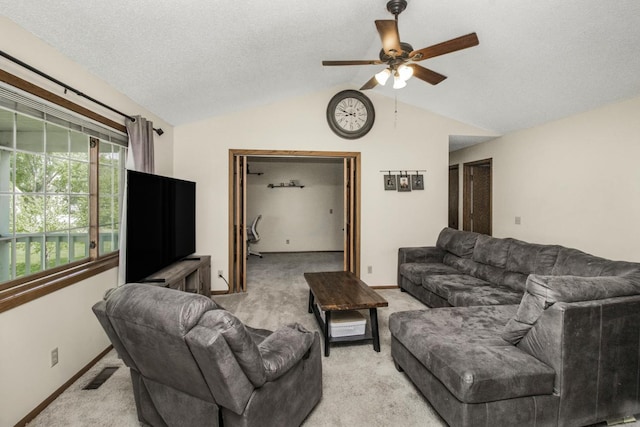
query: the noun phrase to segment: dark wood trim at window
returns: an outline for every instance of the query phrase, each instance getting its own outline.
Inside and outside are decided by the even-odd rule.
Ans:
[[[89,261],[53,274],[49,274],[23,283],[4,290],[0,292],[0,313],[16,307],[63,288],[74,284],[108,270],[117,267],[119,263],[119,252],[115,252],[95,261]]]
[[[89,210],[90,214],[89,225],[89,254],[91,259],[96,259],[98,256],[98,237],[99,228],[98,224],[99,220],[99,169],[99,139],[94,137],[90,137],[90,144],[91,148],[90,153],[90,178],[89,183],[90,187],[89,196]]]
[[[0,81],[4,82],[10,85],[43,99],[54,103],[60,106],[86,117],[94,120],[105,125],[121,132],[126,133],[126,128],[123,124],[116,122],[62,97],[5,71],[0,68]]]
[[[90,250],[90,257],[86,259],[40,272],[0,284],[0,313],[11,309],[106,271],[117,267],[119,263],[119,252],[117,251],[98,258],[98,252],[97,247]],[[126,128],[123,124],[116,122],[38,86],[0,69],[0,80],[12,86],[98,122],[120,132],[127,133]],[[89,180],[92,184],[90,192],[93,204],[98,205],[97,196],[98,185],[97,170],[90,172],[95,175]],[[96,228],[96,230],[91,230],[91,241],[97,242],[97,223],[98,219],[97,210],[92,209],[92,223]],[[98,157],[90,159],[92,163],[98,164]]]

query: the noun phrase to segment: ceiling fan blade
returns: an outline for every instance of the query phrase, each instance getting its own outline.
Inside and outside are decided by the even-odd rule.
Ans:
[[[472,33],[454,39],[411,52],[409,57],[415,61],[419,61],[464,49],[478,45],[479,43],[476,33]],[[417,59],[416,55],[420,55]]]
[[[389,56],[394,57],[401,55],[403,51],[400,45],[400,39],[398,30],[397,21],[393,20],[376,20],[375,23],[378,31],[380,35],[383,47],[383,51]]]
[[[327,61],[322,61],[322,65],[327,66],[333,66],[354,65],[378,65],[383,63],[379,60],[325,60]]]
[[[374,76],[363,85],[360,89],[361,90],[365,90],[373,88],[377,85],[378,85],[378,83],[375,77],[376,76]]]
[[[410,66],[413,70],[413,76],[433,85],[436,85],[446,79],[447,77],[436,72],[416,64],[410,64],[406,66]]]

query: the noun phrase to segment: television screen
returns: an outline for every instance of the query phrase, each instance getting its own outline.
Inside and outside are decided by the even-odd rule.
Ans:
[[[127,171],[126,268],[126,283],[139,281],[174,262],[195,253],[195,182],[188,181],[134,171]]]

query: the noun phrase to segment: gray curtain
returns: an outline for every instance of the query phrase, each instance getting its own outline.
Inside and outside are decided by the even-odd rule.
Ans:
[[[129,138],[128,154],[126,162],[126,169],[149,173],[154,173],[154,138],[153,123],[140,116],[134,116],[135,121],[127,119],[126,124],[127,131]],[[126,198],[127,190],[127,182],[125,175],[124,192],[120,225],[120,246],[119,257],[118,286],[122,285],[126,283],[126,242],[127,202]]]
[[[133,157],[134,166],[132,168],[127,165],[129,169],[131,169],[142,172],[154,173],[154,138],[153,123],[140,116],[134,116],[135,121],[126,120],[126,126],[129,137],[129,152]]]

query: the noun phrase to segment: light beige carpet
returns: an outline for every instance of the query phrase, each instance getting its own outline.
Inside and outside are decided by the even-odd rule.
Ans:
[[[370,344],[331,347],[331,357],[323,358],[323,398],[304,423],[304,427],[347,426],[446,426],[405,375],[396,371],[390,355],[388,321],[389,314],[396,311],[426,308],[421,303],[396,289],[378,291],[389,303],[389,307],[379,309],[381,353],[374,352]],[[341,253],[312,253],[308,254],[265,254],[263,259],[251,257],[249,264],[247,293],[213,297],[214,299],[251,326],[273,329],[290,322],[299,322],[309,329],[320,331],[313,316],[307,312],[308,288],[302,274],[308,271],[330,271],[341,270],[342,262]],[[48,427],[86,426],[125,427],[140,425],[137,418],[128,370],[117,357],[115,352],[111,351],[39,415],[29,426]],[[121,366],[98,390],[82,390],[106,366]],[[623,425],[638,427],[640,422]]]
[[[323,398],[305,422],[304,426],[440,426],[445,425],[404,374],[397,372],[390,356],[390,334],[388,328],[388,317],[391,312],[425,307],[406,293],[394,289],[379,291],[389,302],[389,307],[378,310],[381,345],[381,353],[374,352],[370,343],[332,346],[330,358],[323,357]],[[320,330],[313,316],[307,312],[308,288],[302,274],[308,271],[333,271],[342,269],[342,253],[309,253],[305,254],[265,254],[262,259],[251,257],[248,270],[248,292],[243,294],[216,296],[215,300],[251,326],[273,329],[290,322],[299,322],[311,330]],[[79,426],[114,426],[123,427],[139,425],[136,413],[128,370],[117,357],[115,351],[111,351],[30,423],[32,427]],[[105,366],[121,366],[98,390],[82,390]]]

